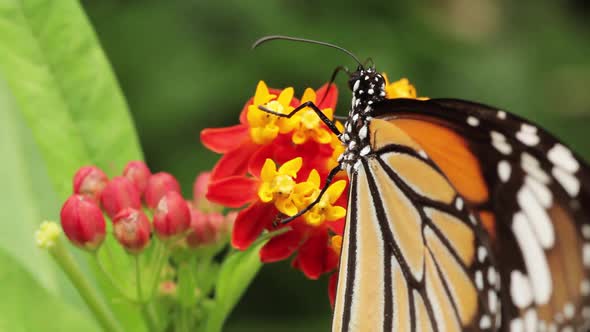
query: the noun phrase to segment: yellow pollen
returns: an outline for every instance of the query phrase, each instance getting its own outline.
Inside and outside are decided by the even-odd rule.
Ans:
[[[56,222],[48,221],[43,221],[38,229],[35,233],[35,239],[36,245],[40,248],[44,249],[48,249],[52,248],[55,244],[61,233],[61,230],[59,226]]]

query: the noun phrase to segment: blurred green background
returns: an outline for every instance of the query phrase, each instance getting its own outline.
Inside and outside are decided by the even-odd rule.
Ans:
[[[510,110],[544,125],[586,158],[590,157],[590,7],[587,1],[517,1],[429,0],[400,2],[370,0],[347,3],[340,1],[195,1],[179,0],[159,1],[88,0],[82,3],[113,66],[133,114],[148,163],[155,170],[167,170],[179,177],[188,195],[196,173],[209,169],[218,157],[202,148],[198,140],[200,129],[235,124],[243,103],[252,95],[257,81],[263,79],[272,87],[294,86],[300,95],[306,86],[318,87],[327,81],[334,67],[343,64],[355,68],[352,60],[333,50],[307,45],[278,42],[251,52],[250,45],[258,37],[269,34],[286,34],[333,42],[351,50],[361,58],[372,57],[379,70],[387,72],[391,78],[406,76],[416,85],[420,94],[432,97],[454,97],[475,100]],[[308,281],[286,263],[266,265],[229,320],[227,331],[328,331],[330,315],[326,280]],[[346,114],[350,93],[342,91],[338,111]],[[346,88],[342,76],[338,82],[342,90]]]

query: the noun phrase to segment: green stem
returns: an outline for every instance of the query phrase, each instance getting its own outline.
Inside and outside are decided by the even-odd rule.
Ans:
[[[138,301],[140,305],[141,313],[145,321],[150,332],[158,332],[158,326],[157,317],[155,312],[152,306],[150,305],[149,300],[144,300],[143,296],[143,292],[141,280],[141,267],[139,255],[135,255],[135,264],[137,295]]]
[[[89,282],[87,278],[83,273],[72,255],[65,247],[61,239],[56,241],[55,246],[50,249],[50,253],[61,268],[66,274],[81,296],[103,329],[110,332],[125,332],[110,309],[93,286]]]
[[[143,303],[140,305],[141,309],[141,313],[147,325],[148,329],[148,331],[153,332],[159,332],[157,320],[157,316],[154,309],[150,304],[151,303]]]

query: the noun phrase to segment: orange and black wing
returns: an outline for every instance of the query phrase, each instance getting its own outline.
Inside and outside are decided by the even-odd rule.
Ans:
[[[403,99],[390,99],[374,105],[375,121],[385,121],[408,136],[431,162],[442,172],[466,203],[466,209],[477,217],[478,222],[489,234],[494,264],[500,275],[502,315],[500,331],[542,331],[583,330],[590,318],[590,168],[564,144],[538,126],[507,112],[479,104],[460,100],[436,99],[423,101]],[[457,239],[446,238],[450,245]],[[385,139],[384,146],[391,142]]]
[[[371,153],[359,158],[351,177],[348,212],[341,258],[333,325],[333,331],[341,332],[366,331],[425,331],[444,332],[467,331],[496,331],[499,321],[499,278],[493,262],[487,235],[475,216],[466,206],[465,199],[455,188],[438,166],[424,152],[418,143],[393,124],[385,120],[373,119],[369,125]]]

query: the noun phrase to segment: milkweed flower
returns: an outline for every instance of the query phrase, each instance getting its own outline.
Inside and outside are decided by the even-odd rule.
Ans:
[[[289,119],[280,117],[260,110],[257,106],[263,106],[278,113],[287,114],[301,103],[295,98],[287,105],[287,100],[293,96],[293,88],[271,91],[261,81],[256,90],[256,94],[247,104],[240,118],[240,125],[223,129],[205,129],[201,135],[204,144],[215,152],[225,153],[213,169],[208,189],[207,200],[231,208],[243,208],[237,214],[232,233],[232,245],[244,251],[264,230],[273,231],[273,221],[289,216],[293,216],[306,207],[318,197],[322,180],[337,163],[336,159],[343,150],[340,142],[311,108],[303,109]],[[288,224],[290,230],[269,240],[260,251],[260,257],[263,262],[272,262],[286,259],[293,256],[293,266],[314,279],[336,267],[338,258],[329,247],[330,234],[342,232],[346,201],[344,193],[347,182],[343,175],[329,188],[316,206]],[[317,90],[305,89],[300,102],[313,102],[329,119],[333,119],[338,93],[334,86],[326,84]],[[237,133],[247,138],[243,141],[256,147],[245,148],[241,161],[241,172],[235,172],[236,168],[223,172],[218,170],[224,167],[229,154],[233,158],[228,148],[228,141],[236,141]],[[342,128],[342,124],[337,122],[337,127]]]

